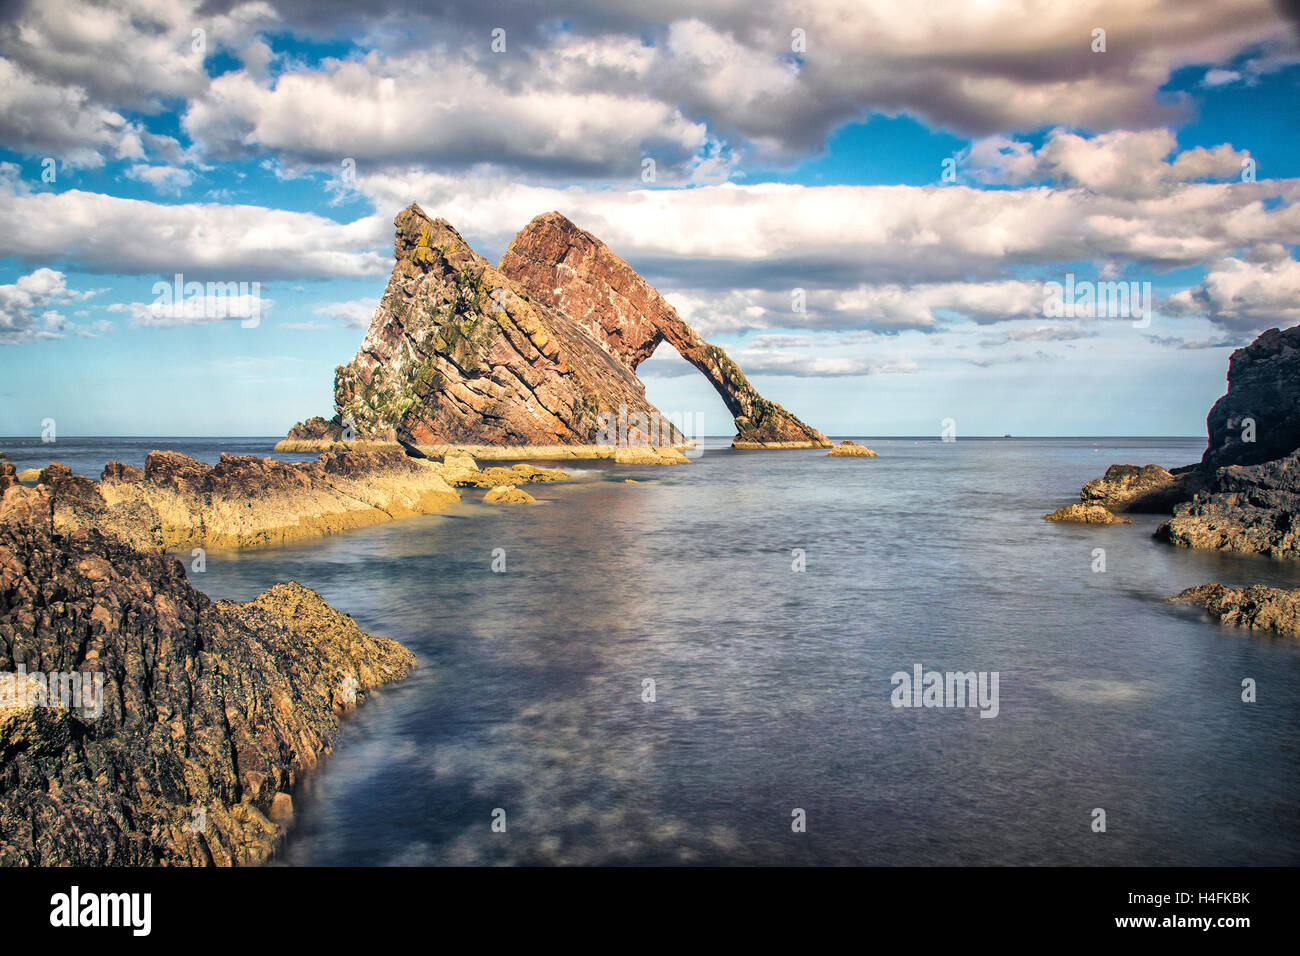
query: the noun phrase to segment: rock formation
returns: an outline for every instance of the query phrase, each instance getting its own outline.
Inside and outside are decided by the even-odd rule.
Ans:
[[[1097,504],[1074,503],[1063,507],[1052,513],[1044,515],[1044,520],[1055,522],[1098,524],[1114,524],[1118,523],[1131,524],[1131,519],[1117,516],[1105,507]]]
[[[1100,504],[1113,511],[1173,513],[1156,531],[1156,537],[1180,546],[1261,554],[1281,558],[1300,558],[1300,457],[1300,326],[1283,331],[1269,329],[1246,347],[1234,351],[1230,359],[1227,393],[1216,402],[1207,417],[1207,447],[1199,463],[1167,471],[1159,466],[1113,465],[1103,478],[1088,482],[1080,493],[1083,504]]]
[[[214,467],[177,452],[150,452],[143,470],[110,461],[99,484],[73,474],[64,466],[54,463],[40,473],[39,482],[50,492],[56,524],[61,530],[90,523],[142,550],[191,547],[235,548],[291,542],[414,515],[443,511],[460,497],[444,478],[440,464],[407,457],[401,451],[373,452],[352,451],[323,453],[316,462],[285,463],[265,458],[224,454]]]
[[[1280,459],[1250,466],[1233,465],[1218,469],[1207,490],[1190,501],[1175,507],[1173,516],[1157,529],[1155,537],[1173,544],[1191,548],[1224,550],[1290,559],[1300,558],[1300,450]]]
[[[274,850],[292,806],[291,789],[331,749],[340,717],[378,684],[402,677],[415,662],[411,654],[395,642],[371,637],[300,584],[279,584],[249,604],[213,602],[190,586],[177,560],[138,551],[91,525],[61,528],[51,490],[10,487],[0,501],[0,865],[94,865],[255,864]]]
[[[512,240],[500,263],[501,271],[531,295],[575,320],[603,350],[632,372],[665,340],[709,380],[734,418],[737,431],[734,447],[827,447],[830,443],[822,433],[809,427],[779,405],[762,398],[723,350],[702,340],[650,284],[602,242],[555,211],[536,217]]]
[[[1229,364],[1227,393],[1214,404],[1207,418],[1208,445],[1200,463],[1207,472],[1230,465],[1251,465],[1275,460],[1287,456],[1300,447],[1300,325],[1283,331],[1272,329],[1263,333],[1251,344],[1232,353]]]
[[[846,439],[831,448],[825,457],[877,457],[877,453],[867,447],[859,445],[851,440]]]
[[[489,489],[484,496],[483,501],[488,504],[536,504],[536,498],[514,486],[506,485],[499,485]]]
[[[515,238],[497,269],[478,256],[447,221],[431,219],[414,203],[395,218],[395,269],[356,357],[336,370],[334,420],[315,418],[296,425],[283,443],[285,449],[314,447],[333,441],[400,442],[434,454],[454,447],[527,449],[533,457],[551,457],[557,448],[597,449],[612,445],[681,446],[688,439],[648,402],[635,370],[661,341],[668,340],[711,381],[737,420],[737,446],[829,444],[822,435],[758,394],[722,350],[701,340],[649,284],[593,237],[554,212],[537,218]]]
[[[1189,484],[1196,481],[1196,473],[1184,471],[1177,475],[1155,464],[1140,466],[1124,464],[1110,466],[1102,478],[1091,480],[1084,485],[1080,497],[1084,505],[1100,505],[1113,512],[1169,513],[1173,505],[1190,497],[1194,491],[1189,489]]]
[[[1229,588],[1219,584],[1208,584],[1187,589],[1169,600],[1203,607],[1221,624],[1275,633],[1287,637],[1300,637],[1300,589],[1282,589],[1256,585],[1243,588]]]

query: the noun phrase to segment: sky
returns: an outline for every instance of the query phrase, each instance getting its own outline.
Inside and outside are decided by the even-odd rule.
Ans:
[[[1206,411],[1224,389],[1229,355],[1265,329],[1300,323],[1300,3],[1262,0],[1095,0],[1070,4],[1020,0],[655,2],[651,0],[345,3],[328,0],[47,0],[0,3],[0,435],[35,436],[54,418],[59,435],[278,435],[311,414],[332,415],[333,369],[355,355],[392,268],[392,218],[412,200],[451,223],[492,262],[533,216],[556,209],[601,239],[647,277],[703,336],[727,349],[760,391],[830,435],[934,435],[952,418],[958,435],[1204,435]],[[706,434],[731,434],[730,416],[707,383],[665,344],[639,373],[660,410],[699,416]]]

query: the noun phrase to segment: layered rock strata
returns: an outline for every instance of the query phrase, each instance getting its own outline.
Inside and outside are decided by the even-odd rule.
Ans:
[[[735,419],[735,447],[828,447],[828,439],[777,404],[762,397],[723,350],[704,341],[642,276],[592,234],[581,229],[557,211],[535,217],[512,241],[500,262],[500,270],[530,294],[575,320],[604,351],[633,372],[666,341],[706,377]]]
[[[668,452],[690,444],[679,428],[647,401],[635,369],[666,340],[708,377],[737,421],[737,447],[802,447],[830,445],[825,438],[776,404],[762,398],[723,351],[700,338],[641,276],[600,242],[555,212],[535,219],[512,242],[499,267],[490,266],[445,220],[431,219],[414,203],[395,218],[394,271],[356,357],[335,371],[335,417],[297,423],[279,448],[283,450],[316,450],[334,443],[399,443],[435,456],[461,447],[486,458],[494,448],[511,450],[495,457],[605,457],[624,462],[620,449],[642,447],[658,449],[638,464],[685,460]]]

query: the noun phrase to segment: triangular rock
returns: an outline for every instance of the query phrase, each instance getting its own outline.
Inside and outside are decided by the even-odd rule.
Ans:
[[[416,446],[553,446],[598,444],[609,434],[610,416],[637,424],[659,422],[662,432],[645,436],[661,444],[681,444],[685,439],[649,402],[634,369],[666,339],[709,378],[737,419],[737,443],[830,444],[824,437],[775,404],[761,398],[723,351],[702,341],[650,285],[603,244],[555,212],[537,218],[515,238],[498,270],[474,252],[449,222],[431,219],[414,203],[396,217],[395,268],[356,357],[335,371],[335,420],[313,419],[290,432],[290,441],[337,438],[346,425],[362,440],[397,441]]]

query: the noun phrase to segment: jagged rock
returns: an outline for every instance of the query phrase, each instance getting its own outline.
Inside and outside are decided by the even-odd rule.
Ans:
[[[1167,471],[1157,466],[1115,465],[1103,477],[1086,483],[1080,496],[1084,503],[1099,503],[1115,511],[1172,512],[1173,517],[1158,528],[1156,537],[1185,547],[1229,550],[1288,558],[1300,557],[1294,530],[1297,512],[1295,452],[1300,451],[1300,326],[1283,331],[1271,328],[1246,347],[1234,351],[1230,359],[1227,392],[1215,404],[1207,417],[1208,444],[1200,463]]]
[[[1084,485],[1080,495],[1082,503],[1101,505],[1114,512],[1168,513],[1177,502],[1185,500],[1191,496],[1190,484],[1198,477],[1190,470],[1176,474],[1154,464],[1143,466],[1123,464],[1109,466],[1103,478],[1091,480]]]
[[[1169,601],[1203,606],[1220,624],[1270,632],[1289,637],[1300,637],[1300,589],[1282,589],[1257,585],[1241,588],[1231,588],[1218,584],[1207,584],[1186,589]]]
[[[35,484],[40,481],[41,469],[30,468],[16,472],[16,478],[18,482],[25,484]]]
[[[521,445],[595,444],[601,428],[599,413],[626,407],[630,413],[658,414],[644,398],[644,388],[632,372],[599,348],[571,318],[535,300],[475,253],[448,222],[430,219],[414,204],[396,217],[395,268],[360,350],[350,364],[337,370],[335,384],[336,421],[354,421],[360,439],[378,441],[402,439],[420,447],[448,444]]]
[[[16,469],[12,462],[6,461],[0,461],[0,496],[8,488],[18,484],[19,482]]]
[[[143,480],[144,472],[140,468],[116,461],[108,461],[101,474],[101,481],[111,481],[138,482]]]
[[[502,272],[534,297],[573,318],[603,350],[633,372],[665,340],[709,380],[735,419],[736,441],[752,447],[775,443],[783,446],[824,447],[830,444],[822,433],[806,425],[779,405],[762,398],[722,349],[707,343],[694,332],[650,284],[598,239],[555,211],[535,217],[511,242],[499,265]]]
[[[1213,406],[1207,418],[1208,446],[1201,460],[1206,471],[1230,465],[1252,465],[1281,458],[1300,448],[1300,325],[1283,331],[1274,328],[1263,333],[1251,344],[1232,353],[1229,364],[1227,392]],[[1255,422],[1252,430],[1246,423],[1247,419]]]
[[[1045,521],[1062,522],[1096,524],[1113,524],[1117,523],[1132,524],[1132,519],[1117,516],[1102,505],[1092,504],[1075,503],[1061,508],[1052,513],[1043,516]]]
[[[315,462],[286,463],[264,458],[224,454],[214,467],[177,452],[152,451],[148,456],[141,481],[104,480],[98,484],[71,474],[45,472],[54,505],[55,522],[61,531],[89,523],[142,551],[197,546],[236,548],[289,542],[421,514],[437,513],[460,499],[458,494],[443,478],[441,464],[408,457],[400,451],[348,451],[323,453]]]
[[[82,866],[244,864],[260,862],[276,847],[292,787],[331,749],[340,716],[377,685],[403,676],[414,663],[414,656],[395,642],[371,637],[312,592],[294,583],[277,585],[248,605],[212,601],[191,587],[178,560],[136,551],[89,525],[61,532],[52,518],[51,490],[10,487],[0,500],[0,672],[27,671],[24,681],[8,680],[9,705],[0,710],[0,865]],[[85,696],[51,701],[25,694],[35,673],[63,675],[56,687],[79,680]]]
[[[557,214],[539,217],[516,237],[498,269],[479,257],[447,221],[431,219],[414,203],[395,218],[395,269],[356,357],[335,371],[335,417],[299,423],[278,447],[288,451],[324,446],[348,423],[363,443],[403,442],[431,455],[456,447],[527,449],[520,457],[566,457],[565,449],[587,449],[583,456],[620,458],[609,445],[680,446],[688,440],[648,400],[634,369],[666,338],[708,376],[737,418],[740,439],[826,445],[826,439],[775,404],[761,398],[723,351],[701,340],[642,278],[600,243]],[[558,249],[566,261],[544,259],[548,249]],[[688,460],[652,454],[657,463]],[[549,265],[558,281],[544,279]]]
[[[1200,549],[1218,549],[1291,559],[1300,557],[1300,450],[1284,458],[1252,466],[1228,466],[1217,471],[1207,491],[1174,509],[1174,516],[1157,528],[1156,537],[1176,545]]]
[[[827,452],[826,457],[877,457],[877,453],[867,447],[859,445],[851,440],[845,439],[833,447]]]
[[[535,504],[537,499],[513,485],[499,485],[489,489],[485,495],[483,501],[488,504]]]
[[[287,440],[309,442],[336,442],[342,440],[343,426],[339,423],[330,421],[320,416],[313,416],[305,421],[296,423],[290,430],[287,436]]]

